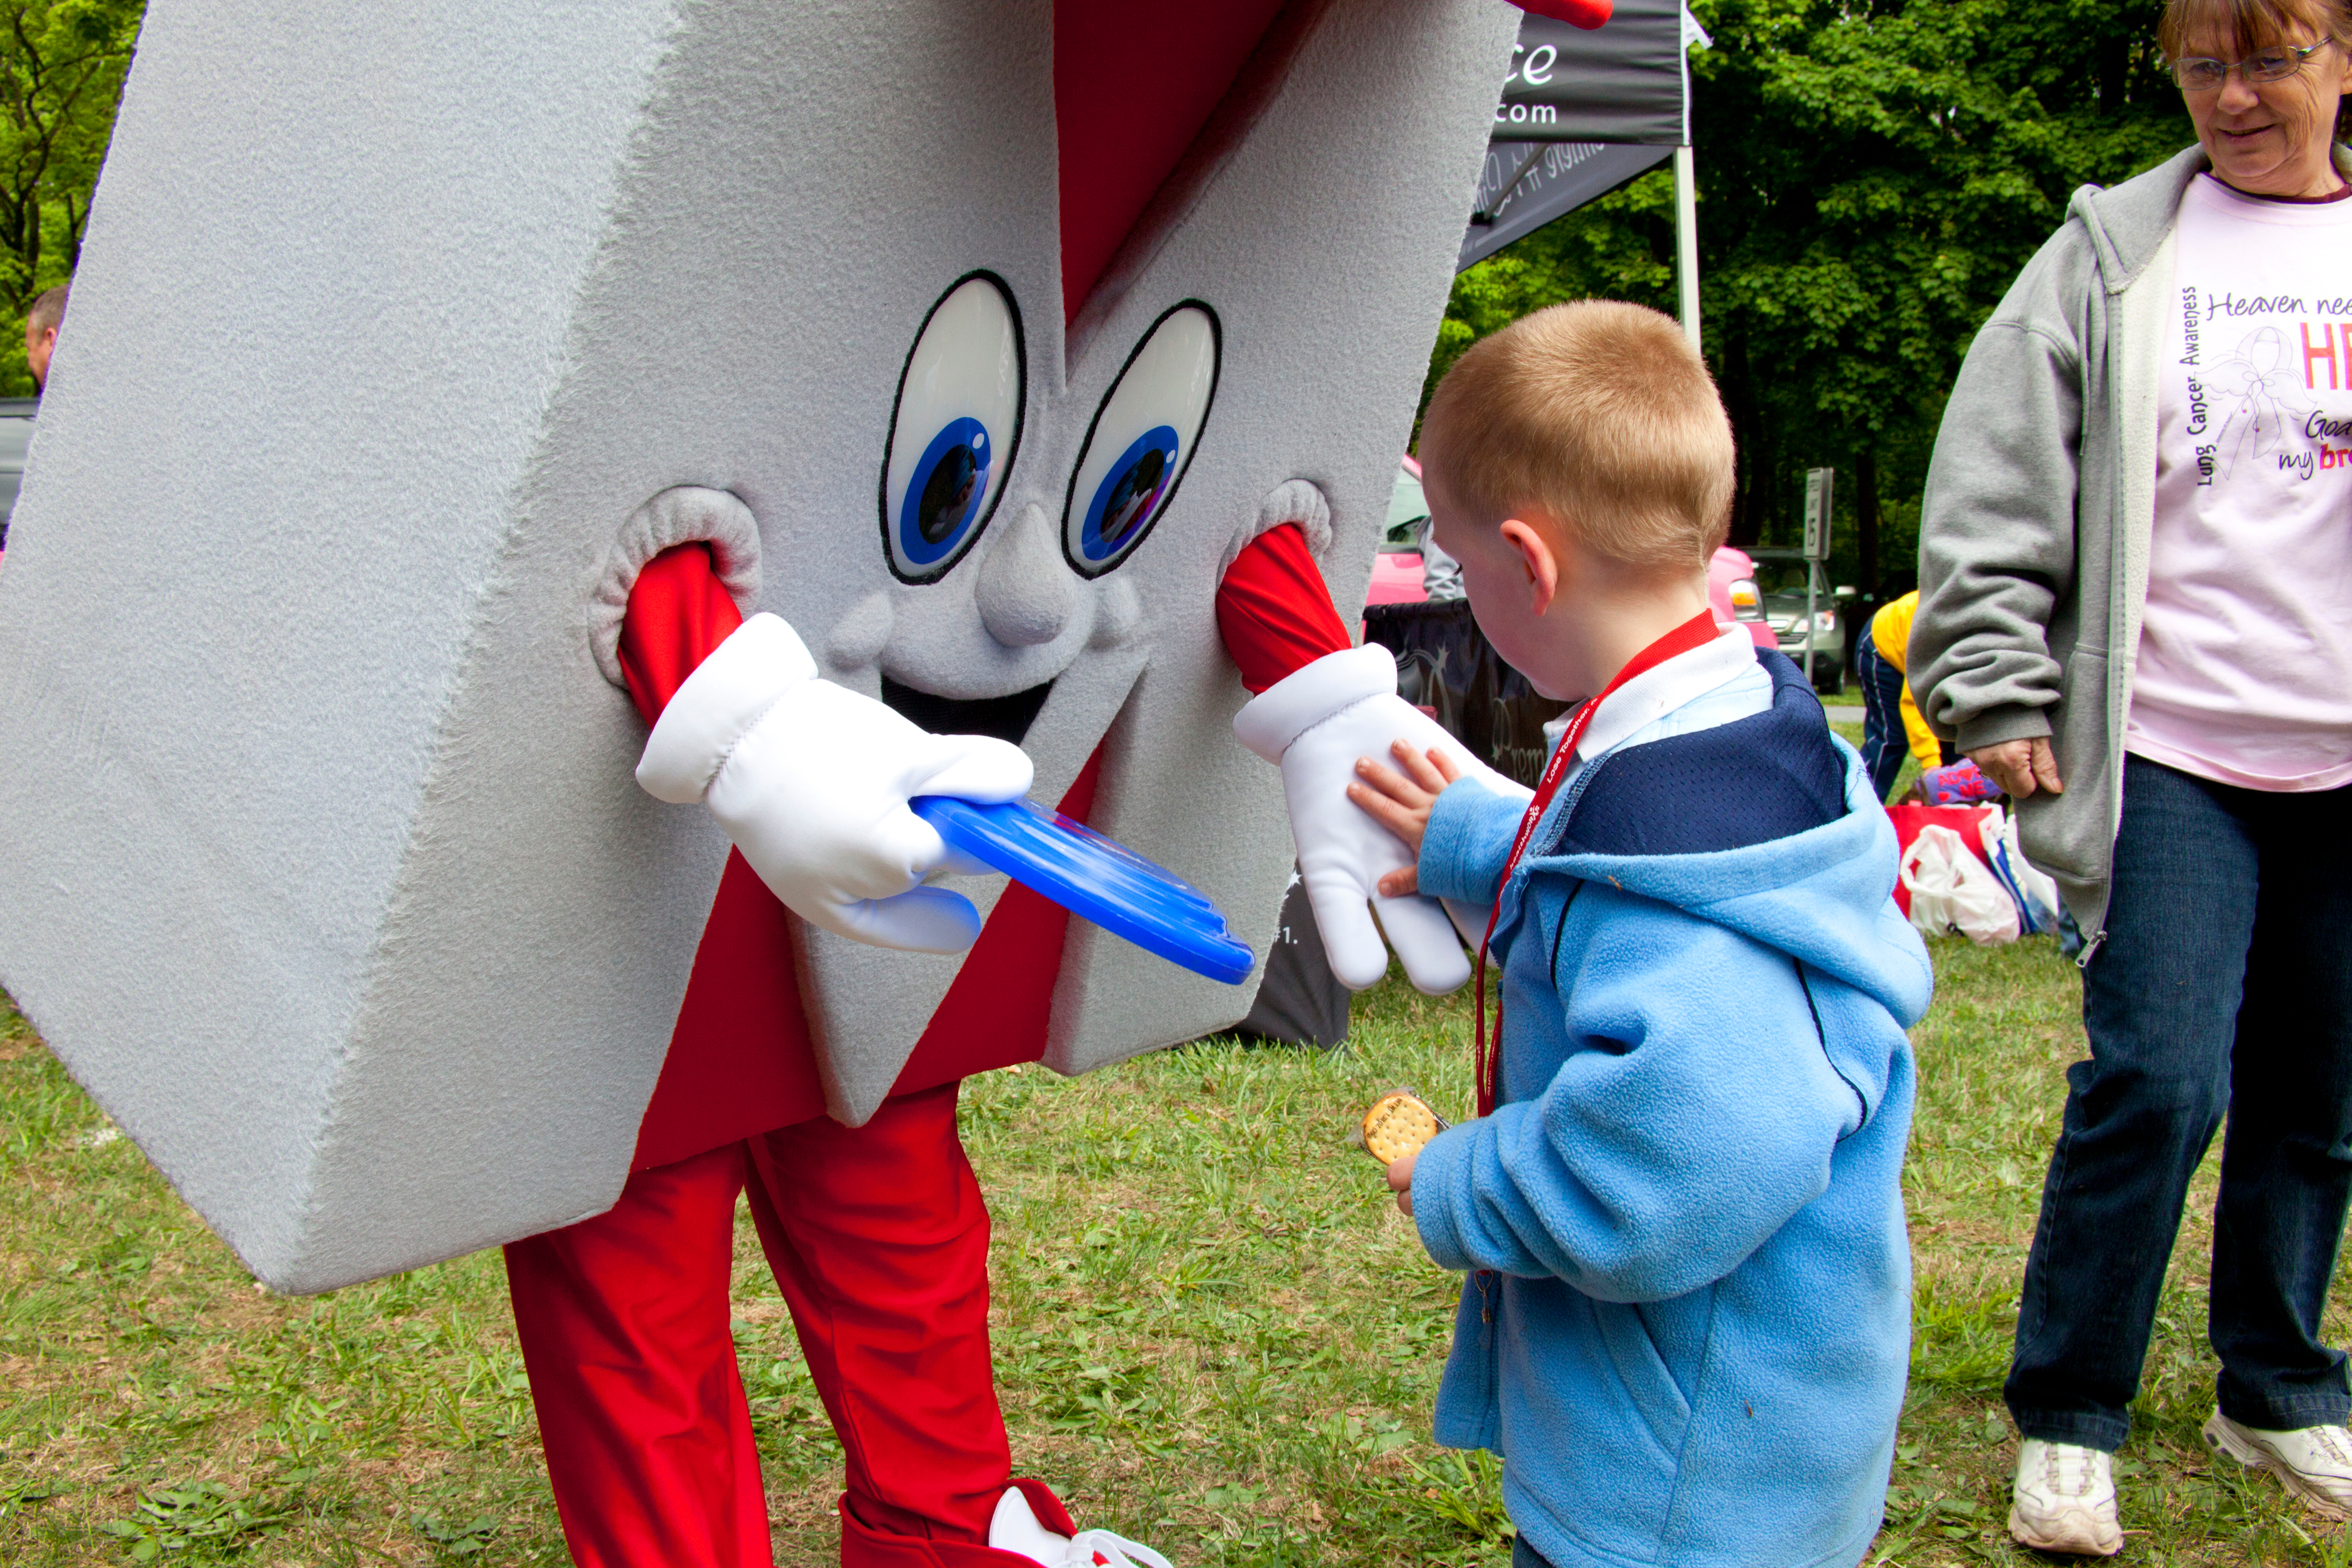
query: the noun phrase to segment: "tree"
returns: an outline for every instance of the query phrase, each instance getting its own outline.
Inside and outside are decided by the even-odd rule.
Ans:
[[[2159,0],[1692,0],[1715,45],[1692,56],[1705,347],[1738,434],[1742,459],[1732,536],[1742,542],[1788,542],[1797,524],[1801,471],[1822,464],[1841,468],[1837,580],[1871,588],[1912,570],[1920,488],[1945,399],[1969,342],[2025,261],[2058,225],[2077,185],[2111,183],[2159,162],[2192,139],[2187,117],[2153,44]],[[1674,309],[1672,176],[1659,170],[1521,241],[1458,278],[1433,366],[1433,377],[1475,338],[1552,300],[1599,295]]]
[[[0,392],[27,396],[34,389],[24,358],[23,335],[27,306],[39,292],[70,277],[77,266],[94,191],[143,14],[143,0],[0,0]]]

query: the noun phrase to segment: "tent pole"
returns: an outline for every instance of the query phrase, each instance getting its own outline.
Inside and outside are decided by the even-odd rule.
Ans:
[[[1680,318],[1685,335],[1695,349],[1701,345],[1696,200],[1695,158],[1691,145],[1676,146],[1674,156],[1677,271]]]

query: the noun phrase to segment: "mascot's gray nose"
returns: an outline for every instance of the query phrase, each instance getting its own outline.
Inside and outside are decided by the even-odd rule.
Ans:
[[[1000,643],[1016,648],[1052,643],[1064,631],[1079,599],[1076,579],[1060,556],[1045,509],[1034,501],[998,537],[982,564],[975,591],[978,608],[986,630]]]

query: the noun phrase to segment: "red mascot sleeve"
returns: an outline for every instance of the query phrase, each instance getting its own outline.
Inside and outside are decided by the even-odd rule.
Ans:
[[[1315,660],[1353,645],[1297,524],[1284,524],[1260,536],[1241,552],[1223,579],[1216,597],[1217,622],[1227,649],[1240,669],[1245,688],[1259,694]]]
[[[742,616],[720,582],[709,546],[697,541],[667,549],[646,565],[631,590],[618,650],[628,693],[649,727],[687,677],[741,624]]]

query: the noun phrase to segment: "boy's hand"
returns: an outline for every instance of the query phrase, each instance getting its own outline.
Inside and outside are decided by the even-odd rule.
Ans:
[[[1396,1201],[1401,1212],[1409,1217],[1414,1213],[1411,1187],[1412,1176],[1418,1155],[1418,1151],[1393,1161],[1387,1166],[1386,1178],[1388,1186],[1396,1195]]]
[[[1421,894],[1391,896],[1378,885],[1383,877],[1413,863],[1412,851],[1347,794],[1360,757],[1382,754],[1396,738],[1446,751],[1461,772],[1506,798],[1529,793],[1470,757],[1440,726],[1396,695],[1394,656],[1375,643],[1326,654],[1253,698],[1233,719],[1236,739],[1281,770],[1286,807],[1297,850],[1298,866],[1334,974],[1352,989],[1369,989],[1389,973],[1391,948],[1415,988],[1439,996],[1469,982],[1473,967],[1444,905]]]
[[[1360,758],[1355,765],[1360,782],[1350,783],[1347,791],[1349,800],[1404,842],[1417,856],[1436,797],[1462,774],[1451,758],[1436,747],[1424,752],[1401,738],[1391,744],[1391,752],[1404,770],[1402,774],[1369,758]],[[1378,891],[1390,898],[1417,893],[1417,868],[1409,866],[1381,877]]]

